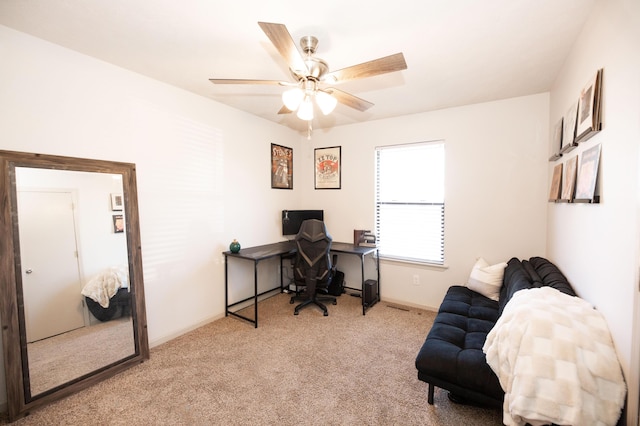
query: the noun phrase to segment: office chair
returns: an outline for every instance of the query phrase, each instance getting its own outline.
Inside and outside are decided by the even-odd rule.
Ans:
[[[295,300],[304,300],[295,307],[294,315],[298,315],[300,310],[304,307],[312,304],[321,308],[324,316],[328,316],[328,310],[322,302],[329,301],[336,305],[337,301],[335,297],[327,296],[318,296],[318,291],[322,294],[327,294],[327,289],[335,273],[335,264],[338,257],[334,255],[333,264],[329,256],[332,240],[326,229],[324,222],[316,219],[308,219],[303,222],[295,239],[297,250],[294,266],[294,280],[296,285],[307,287],[302,293],[292,297],[289,303],[293,304]]]

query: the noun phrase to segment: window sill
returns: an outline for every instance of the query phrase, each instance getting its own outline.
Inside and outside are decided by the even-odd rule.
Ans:
[[[416,260],[409,259],[405,259],[393,257],[386,257],[380,254],[380,261],[382,262],[391,263],[406,264],[423,266],[435,270],[447,270],[449,267],[445,264],[439,264]]]

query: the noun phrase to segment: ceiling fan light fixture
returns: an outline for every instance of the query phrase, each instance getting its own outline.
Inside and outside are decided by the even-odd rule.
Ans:
[[[313,112],[313,104],[310,97],[307,95],[302,102],[299,107],[297,113],[297,117],[303,120],[309,121],[313,120],[314,115]]]
[[[304,97],[304,91],[297,87],[283,92],[282,97],[283,102],[286,107],[291,111],[296,111],[300,105]]]
[[[374,106],[374,104],[344,91],[330,87],[322,89],[320,85],[327,85],[390,73],[407,69],[407,65],[403,53],[398,53],[343,68],[336,71],[331,71],[327,62],[315,55],[319,39],[313,36],[304,36],[300,41],[301,50],[297,48],[289,32],[284,24],[264,22],[257,22],[287,65],[293,79],[291,82],[287,81],[246,79],[221,79],[217,78],[209,79],[213,84],[257,84],[285,86],[288,90],[281,95],[284,106],[278,111],[278,115],[297,112],[297,117],[308,122],[310,136],[311,123],[314,118],[316,103],[319,110],[325,115],[331,114],[336,106],[337,102],[362,112]]]
[[[337,99],[325,91],[319,90],[315,96],[316,101],[323,114],[326,115],[330,114],[335,108],[337,104]]]

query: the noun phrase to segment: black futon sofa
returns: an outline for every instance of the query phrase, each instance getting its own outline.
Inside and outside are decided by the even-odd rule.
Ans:
[[[454,286],[450,287],[440,307],[431,329],[415,361],[419,380],[428,383],[428,403],[433,404],[434,390],[435,386],[448,390],[451,400],[488,406],[502,407],[504,393],[495,374],[487,363],[482,348],[488,334],[495,324],[507,303],[516,291],[523,289],[549,286],[569,295],[576,296],[574,290],[556,266],[546,259],[539,257],[533,257],[528,260],[510,259],[504,271],[503,285],[500,290],[499,302],[492,300],[464,286]]]

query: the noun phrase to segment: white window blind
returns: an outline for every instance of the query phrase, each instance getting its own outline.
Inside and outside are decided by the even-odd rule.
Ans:
[[[438,264],[444,264],[444,141],[376,147],[376,234],[379,251],[382,257]]]

